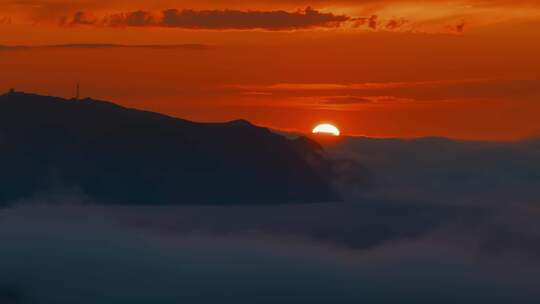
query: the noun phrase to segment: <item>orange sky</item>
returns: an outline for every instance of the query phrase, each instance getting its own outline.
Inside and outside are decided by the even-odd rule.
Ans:
[[[185,0],[0,0],[0,91],[13,87],[20,90],[71,97],[77,81],[81,82],[83,95],[110,100],[129,106],[153,110],[198,121],[219,121],[244,118],[259,124],[282,129],[308,131],[318,122],[333,122],[341,128],[344,134],[393,137],[441,136],[472,139],[509,140],[540,135],[540,2],[531,0],[399,1],[395,0],[337,1],[270,0],[265,1]]]

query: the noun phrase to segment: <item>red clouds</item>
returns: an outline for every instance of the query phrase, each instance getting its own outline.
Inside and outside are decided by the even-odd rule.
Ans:
[[[289,12],[281,10],[269,11],[213,10],[203,10],[199,11],[187,9],[183,10],[173,9],[167,9],[155,15],[150,12],[140,10],[132,12],[109,15],[99,20],[90,18],[82,12],[77,12],[67,24],[74,25],[101,25],[105,26],[162,27],[189,29],[199,29],[222,30],[232,29],[239,30],[261,29],[266,30],[289,30],[315,28],[319,27],[326,28],[339,27],[342,23],[349,21],[351,17],[329,13],[324,13],[309,7],[304,10]]]
[[[388,20],[383,20],[377,15],[372,15],[371,17],[363,18],[355,18],[353,27],[358,28],[365,26],[372,30],[382,30],[393,31],[398,30],[410,22],[404,18],[392,18]]]
[[[61,21],[60,25],[84,25],[140,27],[170,27],[168,28],[219,30],[225,29],[242,30],[260,29],[271,31],[303,29],[348,28],[360,28],[365,30],[411,32],[418,33],[463,33],[466,19],[466,29],[512,21],[524,21],[537,20],[540,16],[540,7],[537,0],[495,0],[491,1],[479,0],[447,1],[426,0],[420,1],[385,0],[365,0],[361,1],[345,0],[315,0],[311,1],[301,0],[252,1],[222,0],[201,1],[185,0],[112,0],[108,1],[88,0],[12,0],[0,2],[0,12],[12,18],[0,17],[0,25],[4,25],[12,22],[18,24],[30,23],[36,25]],[[308,6],[318,7],[295,10]]]
[[[309,7],[304,10],[300,10],[292,13],[284,11],[249,11],[227,10],[210,10],[202,11],[169,9],[163,12],[163,17],[160,22],[160,26],[173,27],[203,29],[250,29],[283,30],[300,29],[318,27],[336,27],[351,18],[343,15],[336,15],[332,13],[323,13]]]
[[[335,28],[342,27],[346,22],[355,28],[366,27],[372,30],[382,30],[393,31],[398,30],[409,22],[403,18],[393,18],[385,20],[376,15],[359,18],[331,13],[325,13],[307,6],[307,9],[290,12],[281,10],[265,11],[217,10],[167,9],[157,14],[147,11],[139,10],[131,12],[111,14],[100,19],[82,11],[76,12],[70,20],[62,19],[61,25],[94,25],[118,27],[162,27],[186,29],[221,30],[248,30],[259,29],[273,31],[320,28]],[[458,27],[455,31],[462,32],[464,27]]]

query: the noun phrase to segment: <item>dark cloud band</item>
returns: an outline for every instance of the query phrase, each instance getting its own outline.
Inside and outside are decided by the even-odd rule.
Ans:
[[[216,10],[203,10],[199,11],[187,9],[183,10],[173,9],[167,9],[155,15],[150,12],[140,10],[132,12],[109,15],[103,18],[98,18],[84,12],[78,12],[70,19],[60,21],[64,25],[97,25],[108,26],[161,27],[192,29],[227,30],[249,30],[253,29],[272,30],[288,30],[318,28],[329,28],[338,27],[343,23],[351,20],[350,16],[325,13],[309,7],[303,10],[291,12],[281,10],[267,11]]]

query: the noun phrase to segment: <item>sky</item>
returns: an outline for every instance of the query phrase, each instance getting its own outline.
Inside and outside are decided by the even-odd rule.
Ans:
[[[80,82],[82,96],[114,101],[126,106],[150,110],[197,121],[224,121],[242,118],[257,124],[283,130],[309,132],[318,122],[335,123],[345,135],[384,137],[404,137],[443,136],[452,138],[482,140],[515,140],[540,136],[540,126],[537,122],[540,112],[540,2],[533,0],[469,0],[453,1],[417,0],[366,0],[362,1],[292,0],[255,1],[195,0],[0,0],[0,91],[6,91],[12,87],[18,90],[67,97],[74,97],[76,84]]]

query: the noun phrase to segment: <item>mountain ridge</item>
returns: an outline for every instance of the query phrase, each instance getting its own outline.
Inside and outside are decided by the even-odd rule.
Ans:
[[[307,144],[288,139],[243,120],[221,123],[199,123],[152,112],[127,108],[110,102],[90,99],[69,99],[16,92],[11,92],[0,96],[0,161],[5,169],[0,175],[0,181],[10,189],[0,195],[0,201],[11,201],[48,193],[75,189],[93,200],[119,204],[221,204],[302,203],[338,200],[339,196],[332,188],[326,169],[318,168],[311,159],[315,156],[323,168],[325,160],[320,150],[313,148],[316,143]]]

